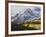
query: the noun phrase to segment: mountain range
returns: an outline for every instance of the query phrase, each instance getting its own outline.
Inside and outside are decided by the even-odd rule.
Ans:
[[[17,22],[17,23],[26,21],[27,20],[36,20],[40,19],[40,9],[38,8],[36,8],[33,10],[29,8],[28,8],[21,14],[22,13],[18,13],[14,16],[11,16],[11,22]]]

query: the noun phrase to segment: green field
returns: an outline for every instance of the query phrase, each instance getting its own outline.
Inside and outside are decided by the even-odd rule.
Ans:
[[[19,23],[12,22],[11,25],[11,30],[16,31],[14,30],[19,30],[17,31],[22,30],[40,30],[41,28],[41,20],[26,20],[26,21]]]

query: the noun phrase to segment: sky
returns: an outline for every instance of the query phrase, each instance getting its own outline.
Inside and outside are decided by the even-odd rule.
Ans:
[[[17,14],[18,13],[22,14],[25,10],[29,8],[33,10],[35,10],[33,9],[37,6],[33,7],[35,6],[23,6],[15,5],[11,5],[11,15],[13,15],[13,16]],[[33,13],[37,13],[39,12],[35,12]],[[39,6],[38,8],[40,8]]]

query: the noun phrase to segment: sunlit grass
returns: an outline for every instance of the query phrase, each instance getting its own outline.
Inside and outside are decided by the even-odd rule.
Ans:
[[[32,27],[38,29],[40,29],[41,25],[41,20],[28,20],[30,21],[25,21],[23,25],[27,27]]]
[[[34,26],[40,26],[42,24],[24,24],[24,26],[30,25],[29,26],[29,27]]]

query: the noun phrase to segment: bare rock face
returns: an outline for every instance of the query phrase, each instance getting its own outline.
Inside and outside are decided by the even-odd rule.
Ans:
[[[14,22],[18,22],[16,23],[23,22],[26,20],[35,20],[36,18],[36,20],[40,19],[40,8],[35,7],[32,11],[32,9],[28,8],[21,14],[19,13],[15,15],[17,16],[11,16],[11,21]]]

